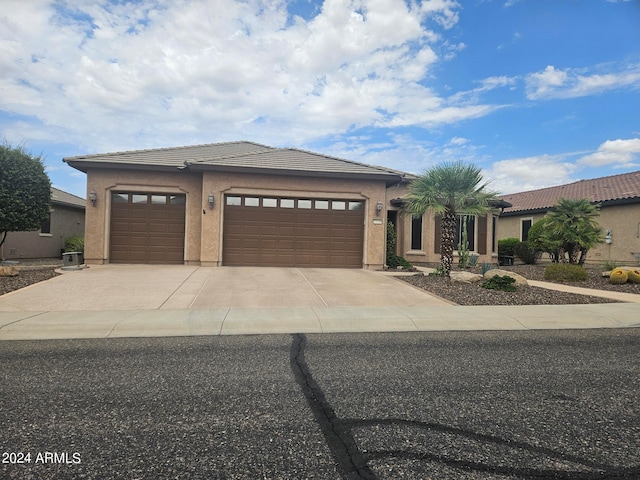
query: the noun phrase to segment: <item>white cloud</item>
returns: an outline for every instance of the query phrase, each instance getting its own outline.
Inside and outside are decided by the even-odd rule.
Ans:
[[[640,138],[634,138],[625,140],[620,139],[614,140],[607,140],[598,147],[597,151],[578,160],[577,164],[592,167],[599,167],[609,165],[621,168],[632,168],[640,166]]]
[[[0,110],[33,119],[29,124],[44,125],[61,134],[60,141],[84,145],[91,152],[249,138],[273,143],[300,144],[356,126],[439,125],[487,115],[497,107],[439,95],[424,84],[438,58],[436,44],[448,47],[437,32],[426,27],[429,19],[448,29],[457,23],[460,4],[451,0],[427,0],[419,4],[396,0],[325,0],[320,11],[307,21],[289,14],[286,1],[252,0],[196,0],[177,2],[158,0],[116,3],[92,0],[65,2],[49,0],[4,0],[0,21]],[[27,124],[23,136],[32,138],[39,130],[28,131]]]
[[[499,188],[501,194],[505,194],[532,190],[571,182],[570,175],[576,170],[576,166],[567,159],[573,154],[551,155],[544,154],[538,156],[504,160],[493,163],[492,167],[485,172],[485,178],[490,179],[495,188]]]
[[[572,98],[598,94],[610,90],[625,88],[640,88],[640,65],[616,66],[608,65],[595,67],[598,71],[607,68],[613,70],[612,72],[600,73],[593,72],[584,74],[584,70],[572,69],[558,69],[550,64],[544,71],[530,74],[525,78],[527,97],[532,100],[562,98]]]

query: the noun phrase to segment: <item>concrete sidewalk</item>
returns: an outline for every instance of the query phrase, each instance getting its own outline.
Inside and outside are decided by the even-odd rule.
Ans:
[[[443,306],[421,307],[296,307],[263,309],[241,308],[227,308],[204,310],[121,310],[99,311],[19,312],[0,312],[0,340],[32,340],[55,339],[178,336],[310,333],[429,331],[486,330],[583,329],[590,328],[625,328],[640,327],[640,303],[613,303],[609,304],[541,306]]]

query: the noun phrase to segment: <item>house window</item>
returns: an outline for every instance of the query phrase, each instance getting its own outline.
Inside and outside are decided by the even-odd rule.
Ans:
[[[411,222],[411,250],[422,251],[422,236],[423,216],[413,216]]]
[[[49,212],[47,218],[41,222],[40,233],[42,235],[51,235],[51,212]]]
[[[462,243],[463,222],[466,221],[468,247],[469,251],[475,251],[475,216],[471,215],[460,215],[457,217],[456,236],[456,247]]]
[[[521,241],[527,241],[528,237],[529,229],[531,228],[533,221],[534,220],[530,218],[528,219],[522,219],[520,220],[521,226]]]
[[[497,218],[499,217],[493,216],[492,219],[492,253],[496,253],[496,244],[497,240],[496,236],[497,230]]]

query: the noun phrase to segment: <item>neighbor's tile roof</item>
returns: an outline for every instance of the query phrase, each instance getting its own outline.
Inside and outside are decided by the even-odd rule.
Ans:
[[[72,206],[86,208],[86,200],[71,194],[58,189],[51,187],[51,199],[52,203]]]
[[[83,171],[94,165],[107,164],[111,166],[182,168],[188,167],[194,170],[247,171],[278,173],[316,174],[378,177],[387,179],[408,176],[408,174],[391,169],[364,164],[297,149],[276,148],[249,142],[235,142],[146,150],[120,152],[72,157],[63,159],[70,165]]]
[[[504,213],[547,209],[556,204],[557,200],[561,198],[578,199],[587,199],[593,203],[613,202],[637,198],[640,202],[640,171],[580,181],[568,184],[536,190],[500,196],[500,198],[512,204],[512,207],[505,209]]]

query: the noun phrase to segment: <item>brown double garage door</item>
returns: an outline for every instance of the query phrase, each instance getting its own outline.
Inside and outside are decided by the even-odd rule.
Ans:
[[[111,197],[110,263],[119,263],[184,264],[185,213],[186,195],[150,193],[112,192]]]
[[[364,214],[364,202],[360,200],[292,198],[258,196],[226,195],[224,204],[223,249],[223,264],[233,266],[279,266],[360,268],[363,263]]]

